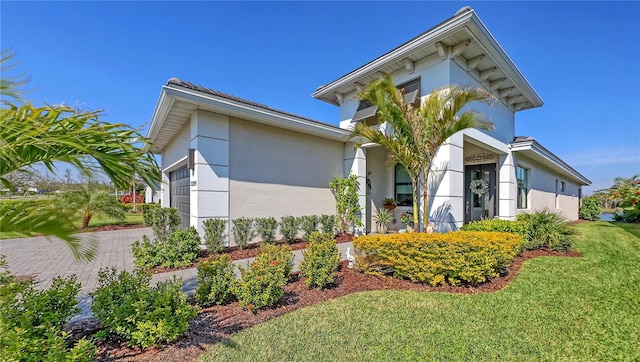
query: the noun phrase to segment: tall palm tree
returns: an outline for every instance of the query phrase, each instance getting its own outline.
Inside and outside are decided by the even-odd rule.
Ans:
[[[0,83],[0,95],[11,100],[3,100],[0,112],[0,183],[9,188],[11,183],[4,176],[15,171],[28,171],[37,165],[43,165],[54,174],[57,162],[72,164],[83,174],[88,175],[101,172],[108,176],[117,188],[127,188],[136,171],[147,184],[155,184],[161,180],[155,158],[148,150],[151,143],[137,131],[124,124],[112,124],[100,121],[101,111],[83,112],[64,106],[52,106],[36,107],[21,99],[21,88],[25,83],[25,78],[6,79],[4,71]],[[14,210],[0,217],[0,232],[36,233],[59,237],[69,245],[75,257],[81,259],[92,259],[96,248],[82,249],[79,238],[73,234],[73,226],[60,217],[55,210],[41,209],[35,206],[27,209]],[[0,62],[4,70],[12,65],[6,64],[13,59],[14,53],[3,50]]]
[[[389,153],[390,162],[399,164],[404,167],[412,181],[414,228],[419,228],[418,197],[418,184],[422,162],[419,150],[422,146],[418,135],[421,130],[416,123],[416,108],[411,104],[406,103],[403,96],[403,91],[396,88],[390,75],[386,75],[381,79],[370,83],[358,94],[358,98],[368,101],[377,107],[377,114],[379,123],[387,123],[388,127],[384,130],[379,127],[372,127],[362,122],[355,125],[349,138],[356,141],[356,147],[360,147],[366,143],[374,143],[386,148]]]
[[[494,127],[493,123],[485,119],[484,115],[472,109],[462,110],[474,101],[488,104],[496,99],[491,93],[482,88],[461,87],[456,84],[451,86],[433,90],[430,94],[423,98],[421,106],[417,111],[416,126],[420,128],[418,132],[421,147],[418,152],[422,153],[418,158],[425,162],[421,167],[421,177],[423,189],[423,203],[424,207],[423,220],[423,225],[427,226],[429,213],[428,206],[428,178],[437,152],[440,146],[444,144],[446,140],[458,132],[466,129],[473,128],[492,131]]]
[[[471,88],[454,85],[435,90],[424,98],[420,107],[416,108],[404,101],[403,91],[396,88],[391,76],[386,75],[381,79],[371,83],[357,96],[376,105],[379,123],[388,123],[390,129],[384,131],[378,127],[371,127],[364,123],[358,123],[354,127],[349,139],[357,139],[356,148],[365,143],[375,143],[387,148],[391,161],[401,164],[412,179],[414,204],[414,227],[419,230],[420,224],[418,209],[418,185],[422,184],[424,210],[422,222],[423,231],[428,222],[428,177],[438,149],[451,135],[468,128],[492,130],[494,124],[484,119],[484,115],[472,110],[461,111],[466,106],[472,102],[490,103],[494,98],[492,94],[482,88]]]

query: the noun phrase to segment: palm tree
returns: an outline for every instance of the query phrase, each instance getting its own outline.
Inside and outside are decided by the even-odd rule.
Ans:
[[[58,162],[74,165],[83,175],[91,175],[97,172],[102,172],[119,188],[127,188],[136,170],[139,176],[148,184],[157,184],[160,180],[156,159],[149,151],[150,141],[142,136],[138,131],[123,124],[112,124],[100,121],[101,111],[84,112],[64,106],[50,106],[36,107],[21,99],[21,88],[26,82],[24,77],[15,79],[6,78],[4,71],[0,84],[0,95],[14,101],[4,100],[0,112],[0,182],[6,187],[12,186],[5,176],[14,171],[28,172],[36,165],[43,165],[54,174]],[[87,260],[93,257],[96,248],[82,249],[78,238],[73,235],[73,226],[60,217],[55,210],[45,210],[32,206],[31,208],[14,211],[2,216],[0,220],[0,229],[4,232],[33,233],[59,237],[69,245],[75,257]],[[16,54],[4,50],[0,62],[4,70],[13,65],[6,65]]]
[[[422,161],[419,157],[421,156],[418,134],[419,129],[416,125],[416,110],[412,104],[407,104],[404,99],[403,92],[395,87],[393,80],[388,74],[384,77],[369,84],[358,94],[358,98],[368,101],[377,107],[377,112],[379,123],[387,123],[387,129],[383,130],[378,127],[371,127],[363,122],[356,124],[351,132],[349,139],[356,141],[356,149],[366,143],[374,143],[386,148],[389,153],[390,162],[399,164],[404,167],[412,181],[414,228],[419,228],[418,200],[417,195],[420,172]]]
[[[427,226],[429,213],[428,206],[428,178],[437,152],[440,146],[444,144],[446,140],[458,132],[466,129],[473,128],[492,131],[494,128],[494,124],[486,120],[484,115],[471,109],[461,111],[472,102],[479,102],[488,104],[496,98],[485,89],[479,88],[460,87],[455,85],[444,88],[433,90],[430,94],[423,98],[421,106],[417,111],[416,123],[420,128],[419,132],[421,160],[426,163],[421,165],[421,177],[423,189],[423,203],[424,207],[423,220],[423,225]]]
[[[382,79],[372,82],[357,96],[370,102],[378,108],[377,113],[379,123],[388,123],[390,129],[382,130],[378,127],[371,127],[364,123],[358,123],[354,127],[349,139],[357,139],[356,148],[365,143],[376,143],[386,148],[390,155],[390,160],[403,166],[412,179],[414,204],[414,228],[419,229],[420,225],[418,210],[418,183],[422,184],[424,210],[422,222],[423,230],[428,222],[428,178],[437,150],[448,138],[459,131],[469,128],[492,130],[493,124],[485,120],[481,114],[472,110],[462,111],[465,106],[474,101],[488,103],[494,99],[493,95],[484,89],[461,87],[455,85],[435,90],[424,98],[420,107],[416,108],[404,101],[403,90],[396,89],[392,77],[387,75]]]
[[[105,216],[122,221],[125,220],[125,213],[121,203],[116,200],[105,191],[92,192],[87,186],[80,189],[74,190],[63,193],[58,196],[56,202],[60,210],[69,215],[77,215],[82,217],[81,229],[87,228],[93,216],[98,215]]]

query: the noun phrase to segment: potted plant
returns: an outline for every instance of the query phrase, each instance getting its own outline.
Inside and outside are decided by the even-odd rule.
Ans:
[[[381,234],[385,234],[388,229],[388,225],[393,219],[393,213],[389,210],[383,208],[378,210],[377,214],[373,217],[376,224],[376,229],[377,233]]]
[[[407,211],[400,214],[400,220],[406,227],[406,231],[408,232],[412,232],[414,227],[414,219],[413,212],[411,211]]]
[[[383,209],[384,208],[388,210],[392,210],[396,208],[398,204],[398,203],[395,199],[391,198],[386,198],[382,200]]]

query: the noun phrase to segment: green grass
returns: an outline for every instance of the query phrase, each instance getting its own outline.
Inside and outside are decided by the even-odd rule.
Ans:
[[[126,213],[125,217],[126,217],[125,221],[121,221],[113,219],[96,216],[92,217],[92,218],[89,224],[89,228],[110,225],[136,225],[143,224],[143,217],[142,213]],[[27,235],[11,232],[0,232],[0,240],[17,238],[33,236],[34,235]],[[78,229],[81,225],[82,221],[79,217],[74,223]]]
[[[601,222],[579,224],[578,228],[582,235],[575,247],[584,254],[581,258],[555,257],[540,257],[527,262],[513,283],[500,292],[476,295],[389,291],[367,292],[344,297],[292,313],[243,331],[207,350],[200,360],[207,361],[348,361],[485,360],[610,361],[619,360],[632,361],[640,359],[640,230],[637,225]]]

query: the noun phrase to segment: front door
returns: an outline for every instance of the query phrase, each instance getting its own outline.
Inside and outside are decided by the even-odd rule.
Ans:
[[[492,164],[470,165],[465,167],[465,223],[479,220],[492,218],[497,214],[496,201],[496,164]]]

